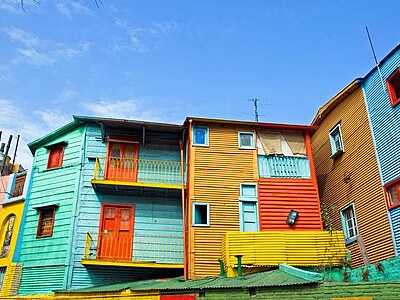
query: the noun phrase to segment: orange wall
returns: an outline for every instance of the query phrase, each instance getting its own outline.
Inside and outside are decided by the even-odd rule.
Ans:
[[[261,178],[259,182],[259,209],[260,231],[271,230],[292,230],[296,229],[303,230],[322,230],[322,225],[318,194],[312,179],[298,179],[276,178]],[[298,218],[294,226],[286,225],[286,219],[291,209],[295,210],[299,212]]]

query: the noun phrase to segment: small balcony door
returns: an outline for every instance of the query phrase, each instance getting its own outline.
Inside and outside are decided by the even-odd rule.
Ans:
[[[108,150],[106,172],[106,180],[127,181],[131,181],[135,182],[137,180],[138,152],[138,143],[133,143],[109,142],[108,146]]]
[[[132,254],[132,250],[134,222],[134,205],[103,204],[102,207],[98,244],[98,259],[109,260],[115,260],[122,261],[131,260]]]

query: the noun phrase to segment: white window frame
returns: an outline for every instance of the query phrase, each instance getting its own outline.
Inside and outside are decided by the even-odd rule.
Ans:
[[[356,217],[355,206],[354,208],[354,203],[352,203],[347,205],[340,210],[340,214],[343,232],[344,233],[345,241],[346,245],[356,240],[359,233],[358,228]],[[350,236],[350,229],[348,225],[348,223],[350,219],[347,218],[345,214],[347,210],[352,210],[353,216],[352,216],[355,235]]]
[[[208,147],[209,145],[209,127],[207,126],[193,126],[192,131],[192,145],[195,146],[199,146]],[[195,140],[195,131],[199,129],[204,130],[205,130],[205,142],[204,144],[196,143]]]
[[[243,203],[246,202],[255,202],[256,204],[256,221],[257,231],[260,231],[259,226],[259,216],[258,209],[259,211],[258,202],[258,185],[255,183],[241,183],[240,186],[239,208],[239,214],[240,230],[242,233],[244,229],[243,226]],[[254,186],[255,188],[256,193],[254,197],[244,196],[243,193],[243,186]]]
[[[210,205],[209,203],[201,202],[193,202],[192,205],[192,226],[199,227],[209,227],[210,225]],[[207,220],[206,224],[199,224],[195,223],[195,216],[196,206],[206,206],[207,210]]]
[[[254,150],[255,148],[255,137],[254,132],[238,132],[238,141],[239,149],[247,149]],[[241,135],[251,135],[252,137],[252,142],[250,146],[243,146],[241,143]]]
[[[341,130],[341,126],[339,122],[331,131],[330,130],[329,137],[331,147],[332,155],[331,157],[333,158],[344,152],[344,148],[343,137]],[[340,140],[340,144],[341,148],[337,147],[335,140],[335,132],[338,131]]]

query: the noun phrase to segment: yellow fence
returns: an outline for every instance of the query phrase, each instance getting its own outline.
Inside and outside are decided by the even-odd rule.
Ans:
[[[94,172],[94,180],[105,180],[129,182],[138,182],[153,183],[166,184],[181,185],[181,162],[171,161],[151,160],[127,158],[107,157],[97,157]],[[184,164],[184,168],[186,168],[186,164]]]
[[[346,250],[342,231],[336,231],[331,233],[326,231],[267,231],[263,232],[227,232],[222,241],[222,255],[225,265],[228,269],[228,276],[233,275],[233,270],[237,265],[237,260],[236,255],[242,255],[242,263],[243,267],[264,267],[277,266],[282,263],[294,266],[309,266],[340,265],[343,259],[346,255]]]

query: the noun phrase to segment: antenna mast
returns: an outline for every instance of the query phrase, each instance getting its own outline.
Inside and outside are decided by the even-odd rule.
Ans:
[[[376,66],[381,80],[382,85],[384,90],[386,90],[386,86],[385,86],[382,74],[380,69],[379,64],[377,60],[375,52],[370,35],[367,25],[366,28],[366,32],[368,37],[369,43],[371,48],[375,63]]]
[[[254,105],[254,106],[255,122],[259,122],[258,106],[259,99],[257,98],[253,98],[248,101],[252,101]]]

